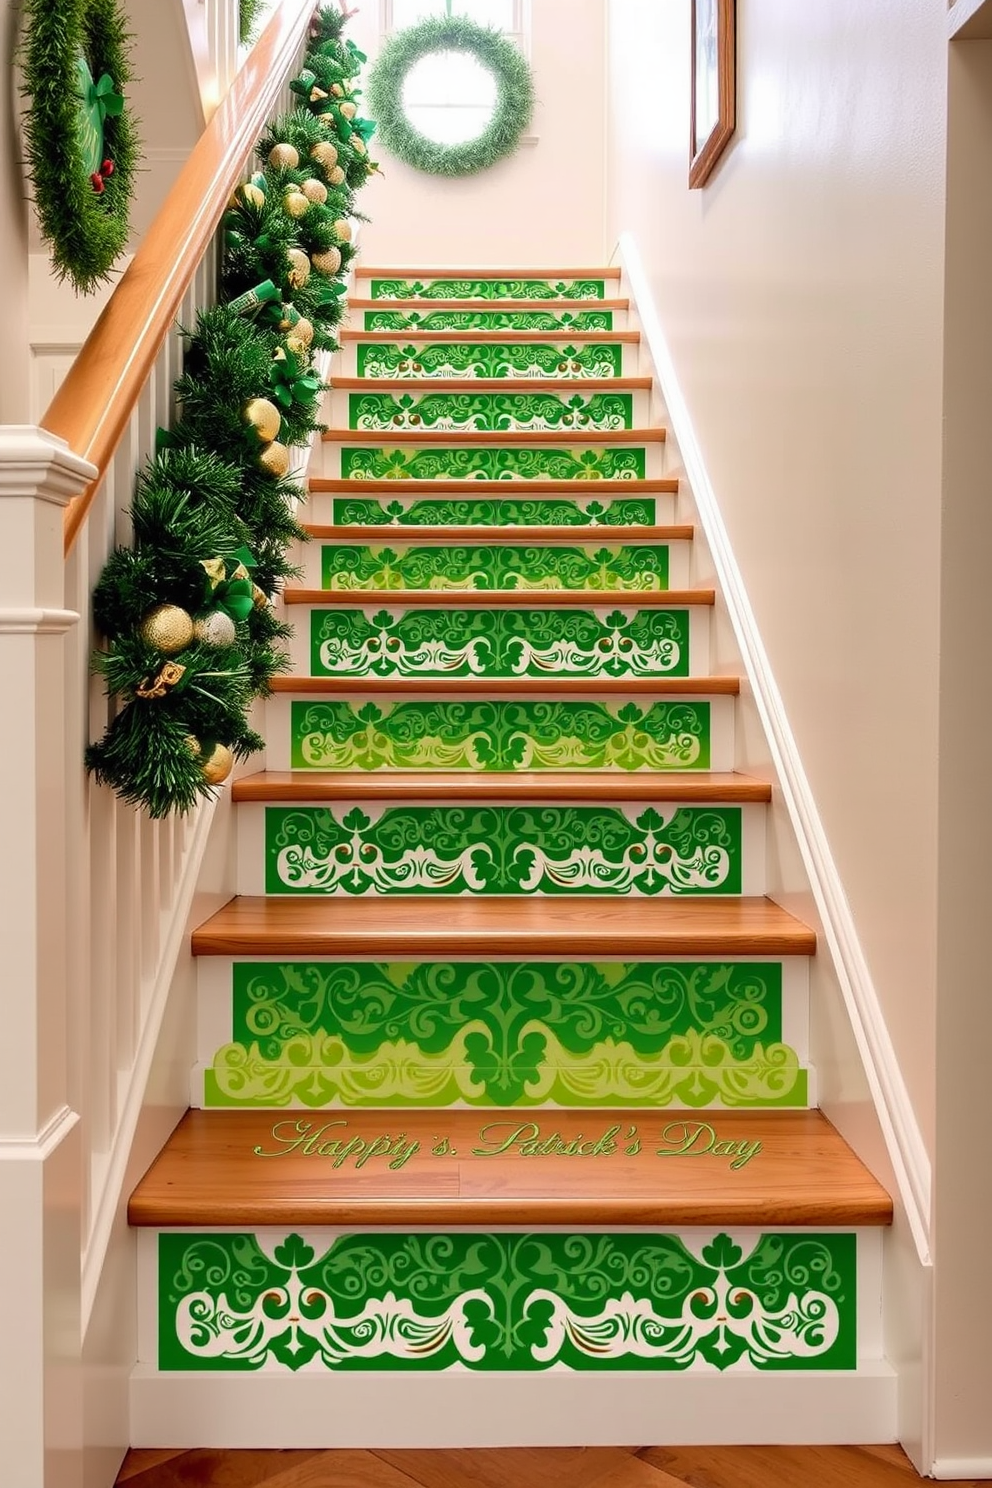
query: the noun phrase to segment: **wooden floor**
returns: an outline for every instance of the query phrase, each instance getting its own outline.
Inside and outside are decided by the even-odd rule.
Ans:
[[[907,1488],[921,1481],[900,1448],[891,1446],[857,1447],[593,1448],[428,1451],[414,1450],[348,1451],[197,1451],[135,1450],[128,1454],[117,1482],[132,1488]],[[958,1480],[959,1488],[978,1488],[974,1480]]]

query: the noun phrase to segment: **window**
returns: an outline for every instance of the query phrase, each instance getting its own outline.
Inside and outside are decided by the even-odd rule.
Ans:
[[[414,128],[431,140],[448,146],[479,138],[491,120],[496,102],[496,80],[477,60],[462,53],[450,51],[427,56],[410,69],[403,88],[403,110]],[[463,15],[479,24],[499,30],[510,41],[524,49],[524,0],[382,0],[383,31],[403,30],[431,16]]]

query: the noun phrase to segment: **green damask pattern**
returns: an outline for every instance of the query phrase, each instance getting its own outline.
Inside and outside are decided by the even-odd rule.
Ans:
[[[642,479],[646,476],[646,452],[644,448],[598,446],[588,449],[541,447],[483,447],[410,450],[403,448],[343,446],[341,450],[341,476],[347,479],[407,479],[430,480],[444,479],[561,480]]]
[[[607,331],[613,329],[614,312],[610,310],[582,311],[573,313],[544,310],[503,309],[499,311],[485,310],[460,311],[436,310],[425,312],[398,310],[364,311],[364,329],[368,331],[474,331],[509,330],[522,331],[561,330],[576,333],[583,331]]]
[[[206,1106],[352,1106],[441,1107],[457,1103],[482,1106],[707,1106],[752,1107],[805,1105],[807,1081],[794,1050],[781,1043],[781,968],[780,964],[662,963],[455,963],[390,964],[312,963],[235,963],[232,1041],[218,1050],[205,1081]]]
[[[370,298],[377,300],[400,300],[414,298],[442,300],[480,299],[485,300],[519,299],[526,300],[573,299],[605,299],[605,281],[595,279],[576,279],[554,282],[533,278],[507,278],[481,279],[439,278],[424,282],[418,280],[376,279],[371,280]]]
[[[324,545],[321,550],[322,588],[348,591],[443,590],[497,590],[621,592],[665,591],[668,587],[669,549],[663,545],[575,547],[558,544],[492,544],[390,548],[352,544]]]
[[[537,525],[578,527],[654,525],[658,508],[654,497],[613,499],[608,505],[581,497],[575,499],[548,497],[532,499],[452,499],[407,497],[384,504],[374,500],[355,497],[334,498],[333,519],[335,525],[374,525],[403,524],[430,527],[459,526],[532,526]]]
[[[595,394],[585,399],[577,394],[570,398],[552,393],[456,393],[448,391],[433,391],[415,396],[360,393],[349,395],[349,428],[366,432],[389,432],[398,429],[488,430],[498,432],[520,429],[547,430],[623,430],[633,428],[633,396],[628,393]]]
[[[546,769],[665,770],[708,769],[710,764],[710,704],[706,702],[651,702],[583,700],[417,700],[381,704],[331,700],[318,702],[298,701],[291,703],[292,761],[293,769],[354,770],[479,770],[502,771]]]
[[[602,613],[574,608],[381,609],[373,614],[361,609],[339,608],[311,610],[311,665],[312,675],[408,677],[636,677],[689,675],[689,610],[660,608]]]
[[[742,891],[742,821],[738,807],[621,807],[610,805],[509,805],[466,806],[443,803],[433,806],[385,806],[374,820],[359,807],[269,807],[265,809],[265,873],[267,894],[602,895],[736,895]]]
[[[358,344],[357,362],[359,375],[370,378],[422,377],[467,377],[490,378],[530,377],[557,378],[613,378],[622,375],[622,343],[616,342],[561,346],[553,343],[515,343],[511,341],[478,343],[457,341],[407,345],[396,343]]]
[[[299,1235],[289,1233],[279,1243],[248,1233],[164,1233],[159,1236],[159,1367],[162,1371],[438,1371],[457,1366],[479,1371],[539,1371],[554,1366],[575,1371],[647,1370],[678,1373],[687,1369],[756,1371],[853,1370],[857,1367],[857,1250],[853,1232],[763,1233],[748,1256],[726,1233],[688,1244],[676,1234],[379,1233],[339,1235],[321,1255]]]

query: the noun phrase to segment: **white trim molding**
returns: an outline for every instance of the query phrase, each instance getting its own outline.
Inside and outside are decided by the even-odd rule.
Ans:
[[[36,1135],[25,1137],[0,1137],[0,1163],[11,1161],[45,1161],[62,1143],[79,1122],[79,1114],[67,1105],[62,1105],[51,1117]]]
[[[0,608],[0,634],[64,634],[80,621],[78,612],[67,610],[43,608]]]
[[[618,241],[617,255],[628,280],[632,300],[656,374],[721,589],[823,927],[823,931],[867,1077],[887,1149],[921,1264],[930,1265],[931,1165],[843,887],[729,537],[659,317],[649,279],[633,235],[625,232]]]

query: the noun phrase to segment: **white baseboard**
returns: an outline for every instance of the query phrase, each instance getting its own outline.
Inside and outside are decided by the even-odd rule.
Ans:
[[[675,1376],[646,1373],[577,1374],[562,1369],[540,1374],[499,1374],[449,1370],[440,1375],[319,1373],[206,1376],[201,1373],[158,1374],[151,1366],[138,1366],[131,1378],[131,1445],[182,1448],[422,1448],[695,1444],[704,1445],[877,1443],[896,1440],[896,1379],[884,1362],[867,1362],[851,1373],[768,1374],[691,1372]]]
[[[621,235],[617,253],[627,279],[632,302],[667,410],[670,427],[678,446],[763,728],[823,926],[823,931],[859,1050],[921,1264],[930,1265],[930,1205],[931,1173],[929,1157],[896,1056],[843,887],[769,660],[706,466],[652,294],[650,281],[632,234]]]

